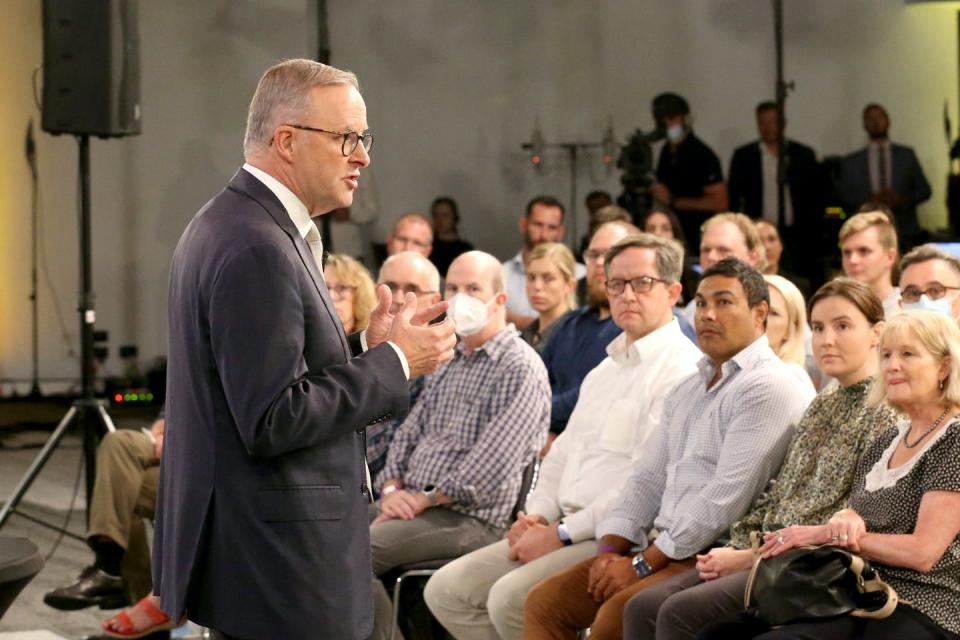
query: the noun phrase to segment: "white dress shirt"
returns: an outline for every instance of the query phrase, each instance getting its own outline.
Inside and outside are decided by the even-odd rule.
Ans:
[[[678,382],[696,373],[701,353],[681,332],[678,322],[674,320],[628,346],[626,333],[622,333],[608,345],[606,358],[586,376],[582,384],[579,398],[564,432],[557,438],[543,462],[537,486],[525,505],[527,512],[540,515],[552,522],[562,517],[574,543],[594,537],[595,527],[619,492],[631,469],[648,451],[648,439],[659,427],[664,400]]]
[[[775,225],[779,224],[778,192],[777,175],[777,156],[771,152],[768,146],[761,141],[759,145],[760,149],[762,172],[762,201],[763,210],[762,217]],[[789,185],[784,183],[784,225],[793,226],[793,213]]]

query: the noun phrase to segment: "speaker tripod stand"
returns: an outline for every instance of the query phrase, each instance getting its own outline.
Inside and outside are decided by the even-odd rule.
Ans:
[[[86,474],[86,492],[87,500],[86,519],[89,524],[90,499],[96,475],[96,451],[103,433],[116,431],[115,427],[106,409],[106,401],[95,398],[93,339],[95,316],[92,282],[91,219],[90,210],[90,168],[89,135],[77,135],[79,152],[80,212],[80,292],[78,306],[80,321],[81,351],[81,374],[82,390],[81,397],[73,403],[0,510],[0,529],[14,513],[41,525],[58,531],[62,528],[17,510],[18,505],[60,442],[67,429],[74,424],[80,425],[83,435],[83,457]],[[68,536],[82,540],[81,536],[65,531]]]

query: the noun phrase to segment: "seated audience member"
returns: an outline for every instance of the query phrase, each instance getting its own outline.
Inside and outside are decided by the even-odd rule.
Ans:
[[[841,246],[843,271],[845,275],[870,286],[881,300],[885,313],[888,318],[900,310],[899,303],[900,293],[893,281],[893,272],[897,259],[897,233],[887,212],[877,211],[859,213],[846,220],[839,232],[839,241]]]
[[[440,273],[445,273],[453,260],[458,256],[474,248],[472,244],[460,238],[458,228],[460,219],[458,205],[453,198],[443,196],[435,199],[431,206],[431,215],[433,222],[433,231],[434,235],[433,246],[430,258]]]
[[[728,196],[720,162],[714,151],[693,133],[689,105],[683,97],[673,93],[663,93],[654,98],[652,108],[657,128],[665,133],[667,139],[661,148],[656,168],[656,181],[650,188],[650,193],[654,199],[664,203],[676,212],[684,229],[684,234],[693,247],[700,246],[700,235],[703,223],[713,214],[728,210]]]
[[[347,335],[365,329],[369,321],[371,311],[376,303],[374,284],[366,268],[355,259],[345,255],[329,254],[324,269],[324,278],[336,311],[343,325],[344,331]]]
[[[597,215],[600,210],[615,205],[612,197],[607,191],[598,190],[589,192],[585,198],[585,205],[587,209],[589,225],[587,232],[581,239],[578,249],[577,259],[582,258],[582,254],[588,247],[590,239],[597,228],[606,222],[612,221],[612,219],[602,219]],[[626,222],[633,222],[632,217],[626,210],[616,206],[616,210],[624,212],[627,214]]]
[[[824,178],[813,149],[792,139],[785,139],[785,158],[784,211],[780,216],[777,179],[780,129],[776,102],[766,101],[756,106],[756,121],[760,140],[736,148],[731,159],[728,183],[731,210],[742,212],[755,220],[765,220],[792,240],[787,252],[787,264],[809,276],[820,267],[821,226],[824,209]]]
[[[543,243],[561,241],[565,234],[564,221],[565,210],[561,202],[550,195],[541,195],[532,199],[527,205],[524,217],[520,219],[518,227],[523,239],[523,245],[520,251],[511,259],[503,263],[506,284],[507,302],[507,320],[515,324],[519,329],[523,329],[535,320],[538,314],[527,298],[524,260],[526,255],[536,246]],[[582,264],[575,267],[578,280],[586,273]]]
[[[660,237],[675,240],[683,247],[685,256],[683,273],[681,277],[681,282],[683,290],[677,305],[683,306],[693,299],[700,276],[692,267],[697,261],[697,257],[690,255],[680,222],[675,213],[661,203],[654,203],[653,208],[644,219],[642,225],[642,231]]]
[[[433,244],[433,230],[429,221],[419,213],[407,213],[398,220],[387,238],[386,248],[388,257],[403,251],[414,251],[426,257],[430,257]]]
[[[891,143],[889,137],[890,119],[884,107],[878,104],[869,104],[864,108],[862,116],[864,129],[868,135],[869,141],[866,147],[844,157],[842,161],[837,192],[847,211],[854,211],[861,203],[869,201],[881,203],[890,209],[904,251],[923,241],[924,232],[919,225],[916,207],[931,197],[931,190],[914,150],[907,146]]]
[[[813,392],[812,381],[805,368],[806,358],[804,333],[807,327],[807,319],[804,300],[799,290],[788,280],[780,276],[765,275],[764,278],[768,285],[770,300],[770,306],[767,322],[766,332],[771,349],[785,362],[803,386],[809,384]]]
[[[137,604],[104,623],[104,629],[122,632],[160,631],[178,626],[159,610],[159,599],[149,594],[151,589],[150,556],[143,518],[153,518],[159,479],[159,461],[163,448],[164,420],[162,411],[148,432],[123,429],[105,435],[97,452],[97,471],[91,504],[87,541],[95,555],[94,563],[83,571],[77,583],[50,591],[44,597],[44,602],[52,607],[63,610],[75,610],[97,605],[103,609],[115,608],[144,596]]]
[[[595,532],[599,542],[598,555],[536,585],[528,595],[524,611],[525,638],[572,638],[579,630],[591,627],[591,640],[622,637],[623,606],[636,593],[694,567],[694,555],[717,540],[743,514],[779,468],[794,430],[812,396],[770,349],[764,329],[769,306],[768,288],[758,270],[730,257],[707,269],[697,291],[696,329],[704,355],[697,373],[681,382],[665,399],[661,425],[609,511],[600,519]]]
[[[905,255],[900,263],[900,286],[901,292],[900,305],[903,310],[923,310],[938,311],[956,320],[960,320],[960,259],[931,245],[924,245],[914,249]]]
[[[823,524],[834,512],[845,506],[855,479],[856,464],[873,437],[894,425],[898,417],[886,407],[870,408],[865,402],[877,368],[876,350],[884,318],[881,302],[867,285],[841,277],[822,286],[810,300],[814,347],[819,366],[840,384],[820,393],[805,411],[777,477],[752,505],[748,513],[730,527],[728,544],[697,556],[697,567],[638,593],[627,603],[624,615],[624,637],[633,640],[693,640],[699,631],[720,617],[743,609],[743,595],[752,561],[750,532],[780,529],[784,523]]]
[[[737,614],[728,622],[718,622],[699,636],[705,638],[785,638],[956,639],[960,633],[960,421],[960,331],[954,321],[936,312],[910,310],[888,320],[880,339],[880,381],[873,386],[869,398],[870,405],[887,404],[901,414],[897,425],[882,432],[869,444],[860,460],[848,504],[823,525],[791,526],[765,534],[762,552],[769,557],[799,546],[828,544],[854,551],[872,563],[884,581],[894,588],[901,600],[890,617],[882,619],[866,619],[850,616],[788,624],[772,629],[750,614]]]
[[[552,401],[550,435],[551,439],[563,431],[576,403],[583,378],[606,357],[606,346],[622,331],[612,320],[605,288],[604,258],[608,250],[621,240],[629,235],[640,233],[631,223],[614,222],[603,225],[594,233],[589,247],[584,255],[587,269],[587,305],[569,313],[558,321],[548,344],[541,354],[548,372],[552,393]]]
[[[773,224],[766,220],[756,220],[755,225],[765,249],[766,266],[763,270],[764,275],[779,275],[791,281],[800,291],[804,297],[810,296],[810,283],[807,279],[785,270],[781,264],[784,247],[778,230]]]
[[[505,295],[501,264],[491,255],[474,250],[455,258],[446,276],[445,295],[450,304],[449,313],[461,338],[453,359],[428,378],[420,397],[390,443],[386,465],[376,483],[382,495],[379,505],[372,506],[371,544],[374,575],[379,576],[400,565],[426,560],[455,557],[495,542],[505,533],[520,492],[523,471],[544,444],[549,424],[550,394],[548,378],[541,359],[505,320]],[[391,603],[380,580],[374,576],[375,629],[372,637],[386,637],[392,616]]]
[[[633,225],[632,217],[629,211],[615,205],[608,205],[597,210],[591,214],[588,232],[584,237],[579,250],[579,254],[574,257],[578,260],[583,260],[585,254],[589,247],[589,242],[596,230],[609,222],[623,222]],[[576,296],[579,303],[583,304],[587,302],[587,290],[588,286],[586,278],[580,278],[577,282]]]
[[[714,215],[705,222],[701,231],[700,254],[700,265],[702,273],[724,258],[733,257],[761,271],[765,268],[765,249],[756,227],[752,220],[744,214],[726,212]],[[681,314],[692,325],[696,310],[696,301],[693,296]]]
[[[413,293],[416,297],[418,310],[426,309],[440,301],[440,275],[432,262],[417,252],[405,251],[390,256],[381,266],[378,277],[378,285],[389,287],[392,297],[390,313],[395,314],[403,307],[405,293]],[[386,463],[387,451],[395,433],[406,417],[408,412],[396,413],[389,419],[367,426],[366,431],[366,450],[367,462],[372,478],[376,479]],[[426,376],[419,376],[409,381],[410,393],[410,410],[415,404],[423,388]]]
[[[527,285],[527,295],[532,307],[539,313],[538,318],[521,331],[521,337],[539,353],[543,352],[559,319],[577,306],[575,292],[577,285],[575,274],[575,261],[571,252],[565,245],[558,243],[546,243],[537,246],[525,256],[525,266]]]
[[[556,440],[542,464],[539,481],[511,529],[508,538],[463,557],[440,570],[428,583],[424,597],[434,614],[453,636],[461,640],[498,637],[504,640],[518,639],[522,636],[523,605],[527,592],[539,581],[595,555],[594,527],[619,492],[619,485],[634,464],[647,454],[647,442],[659,427],[664,398],[683,379],[694,373],[701,353],[681,332],[671,312],[680,291],[679,279],[684,256],[678,243],[645,234],[624,238],[608,252],[605,266],[607,291],[613,320],[623,331],[607,348],[608,357],[585,377],[577,404],[566,430]]]

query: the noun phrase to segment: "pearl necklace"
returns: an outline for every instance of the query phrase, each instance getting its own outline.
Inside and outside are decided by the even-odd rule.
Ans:
[[[949,411],[949,407],[946,407],[943,412],[929,428],[912,444],[908,442],[907,438],[909,434],[909,430],[904,434],[903,441],[904,446],[909,449],[916,447],[922,441],[934,430],[939,426]]]

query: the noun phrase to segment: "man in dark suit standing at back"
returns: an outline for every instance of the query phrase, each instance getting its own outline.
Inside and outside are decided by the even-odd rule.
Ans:
[[[416,300],[410,293],[402,310],[391,315],[389,289],[380,286],[377,305],[364,336],[346,338],[321,274],[322,243],[312,217],[350,205],[371,145],[364,104],[354,75],[310,60],[290,60],[266,70],[250,105],[244,148],[246,162],[227,187],[196,214],[180,238],[172,263],[169,302],[170,329],[166,443],[162,463],[154,552],[155,586],[165,612],[176,620],[182,615],[212,629],[214,638],[271,639],[323,637],[364,638],[372,631],[371,572],[367,512],[370,489],[364,463],[364,426],[408,408],[408,378],[431,371],[453,356],[453,323],[422,324],[445,309],[443,302],[415,316]]]
[[[884,107],[878,104],[868,104],[863,110],[863,126],[869,138],[869,144],[864,148],[845,156],[842,161],[837,191],[845,209],[851,214],[855,213],[867,202],[883,204],[893,211],[902,254],[926,240],[917,217],[916,207],[930,198],[931,190],[914,150],[907,146],[892,143],[889,138],[890,117]]]
[[[811,272],[818,266],[817,261],[810,259],[812,251],[817,251],[822,244],[822,225],[824,210],[824,185],[814,149],[793,140],[786,139],[784,206],[783,217],[779,211],[777,180],[778,143],[780,131],[777,119],[777,103],[765,100],[756,107],[756,119],[760,140],[739,147],[735,150],[730,163],[728,186],[731,209],[745,214],[754,219],[765,219],[777,228],[781,237],[788,240],[782,262],[790,270],[817,281],[822,280],[822,273]],[[797,251],[803,252],[802,256],[796,255]]]

